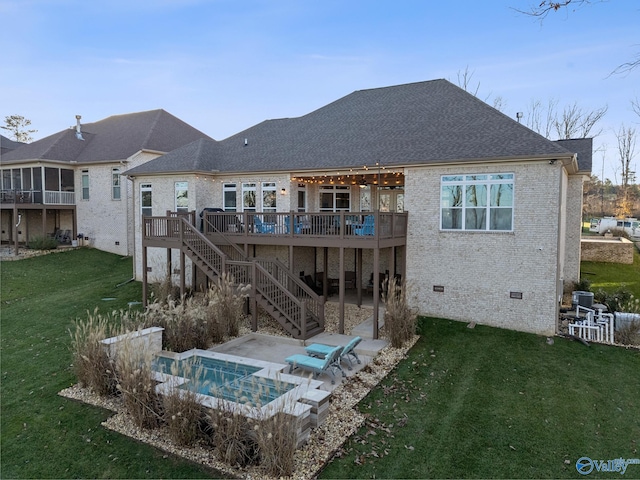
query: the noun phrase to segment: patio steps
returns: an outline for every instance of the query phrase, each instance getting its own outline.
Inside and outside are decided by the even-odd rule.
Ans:
[[[269,298],[258,293],[256,297],[256,302],[261,306],[263,310],[278,322],[292,337],[297,339],[306,340],[324,331],[319,321],[309,314],[306,317],[306,332],[304,333],[277,308],[270,302]]]
[[[265,265],[264,259],[247,258],[243,261],[233,260],[219,247],[213,244],[190,225],[184,226],[188,231],[188,235],[184,235],[182,242],[182,252],[209,278],[216,281],[222,273],[234,273],[234,277],[238,283],[255,284],[255,301],[290,334],[295,338],[305,340],[324,331],[324,314],[321,306],[319,316],[304,304],[310,300],[308,292],[302,290],[309,290],[283,266],[272,263],[271,267],[278,269],[279,274],[274,277],[270,274]],[[317,301],[318,297],[311,293]],[[294,287],[294,291],[288,289]],[[251,277],[257,275],[256,279]],[[303,314],[305,318],[301,321]]]

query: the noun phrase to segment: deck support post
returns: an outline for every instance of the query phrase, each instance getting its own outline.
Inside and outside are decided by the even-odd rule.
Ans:
[[[325,301],[327,300],[329,295],[328,274],[328,247],[324,247],[323,250],[323,294]]]
[[[344,303],[345,297],[345,255],[345,251],[344,247],[340,247],[339,252],[339,333],[344,335],[345,311]]]
[[[171,249],[169,248],[167,248],[166,253],[167,254],[166,261],[166,267],[167,269],[166,274],[168,278],[171,278],[171,259],[172,261],[171,254]]]
[[[18,256],[19,254],[18,230],[18,225],[19,227],[18,220],[18,210],[16,200],[14,197],[13,216],[12,221],[13,225],[14,235],[14,239],[15,255]]]
[[[147,307],[148,303],[148,287],[147,256],[148,247],[143,245],[142,250],[142,303],[143,307]]]
[[[186,295],[185,268],[185,254],[181,249],[180,254],[180,289],[181,299],[184,299],[185,293]]]
[[[357,248],[356,280],[357,292],[357,303],[358,307],[362,307],[362,292],[363,270],[363,248]]]
[[[252,270],[251,277],[253,280],[251,283],[251,288],[250,305],[252,320],[251,319],[252,327],[252,331],[256,332],[258,328],[258,323],[257,300],[256,301],[257,293],[257,288],[255,279],[257,274],[256,270],[256,263],[252,261],[251,268]]]
[[[376,247],[373,252],[374,253],[373,268],[373,330],[372,334],[374,339],[379,339],[379,314],[380,292],[380,249]]]

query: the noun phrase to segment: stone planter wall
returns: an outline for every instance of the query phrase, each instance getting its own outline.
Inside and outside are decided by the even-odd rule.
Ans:
[[[117,350],[120,344],[126,340],[130,341],[132,346],[135,351],[147,351],[151,353],[156,353],[162,351],[162,333],[164,329],[159,327],[151,327],[131,333],[105,339],[101,341],[108,349],[109,356],[113,358],[117,355]]]
[[[628,264],[633,264],[634,252],[634,243],[625,238],[615,237],[592,237],[581,239],[581,261],[587,261]]]

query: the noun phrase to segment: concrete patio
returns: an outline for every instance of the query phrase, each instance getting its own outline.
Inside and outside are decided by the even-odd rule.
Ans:
[[[348,371],[348,365],[346,361],[341,362],[347,378],[336,378],[335,384],[331,384],[331,377],[327,373],[319,376],[315,379],[324,383],[322,389],[330,392],[347,379],[366,366],[377,354],[381,350],[388,345],[388,341],[381,339],[372,339],[373,321],[372,317],[353,328],[352,335],[344,335],[332,333],[321,333],[305,341],[280,336],[252,333],[211,348],[212,351],[281,364],[285,373],[290,370],[285,358],[295,354],[305,354],[305,346],[315,343],[319,343],[334,346],[345,345],[356,336],[361,336],[362,340],[355,350],[361,360],[360,364],[353,362],[353,369]],[[306,378],[310,376],[310,372],[299,369],[295,369],[291,374]]]

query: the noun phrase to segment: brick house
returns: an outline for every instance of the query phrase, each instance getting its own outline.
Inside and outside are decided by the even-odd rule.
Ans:
[[[97,122],[82,124],[78,115],[75,126],[29,144],[20,144],[3,138],[0,160],[1,179],[1,229],[0,240],[4,243],[27,243],[36,236],[58,235],[58,239],[68,243],[80,233],[96,248],[121,255],[133,255],[134,226],[132,213],[133,203],[133,186],[128,182],[122,182],[121,173],[125,170],[142,164],[197,139],[209,137],[164,110],[154,110],[145,112],[112,116]]]
[[[409,281],[416,296],[411,300],[419,313],[542,334],[555,333],[558,307],[564,286],[579,279],[582,186],[591,169],[591,139],[551,142],[444,79],[355,92],[302,117],[266,121],[221,141],[200,138],[157,158],[123,171],[134,185],[132,214],[136,228],[135,274],[145,285],[171,274],[182,287],[199,285],[227,270],[258,285],[252,301],[283,316],[296,307],[316,322],[287,319],[282,322],[293,335],[305,338],[322,326],[322,299],[335,290],[344,316],[343,304],[347,288],[356,290],[358,300],[370,293],[377,308],[384,279],[394,276]],[[292,303],[304,296],[295,306],[278,307],[265,283],[268,276],[278,285],[280,298]],[[208,207],[219,211],[204,211],[200,229],[198,214]],[[374,337],[378,327],[377,311],[374,307]],[[320,293],[309,291],[321,285]]]

